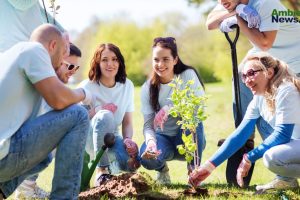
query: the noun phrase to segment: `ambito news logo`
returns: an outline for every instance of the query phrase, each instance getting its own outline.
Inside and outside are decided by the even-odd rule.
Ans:
[[[300,14],[300,10],[298,10],[294,11],[289,9],[287,10],[282,11],[282,10],[273,9],[272,14],[272,23],[300,23],[300,18],[299,20]]]

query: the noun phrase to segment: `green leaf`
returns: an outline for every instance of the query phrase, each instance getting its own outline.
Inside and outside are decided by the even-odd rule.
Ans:
[[[177,146],[178,150],[178,151],[180,155],[184,155],[186,152],[185,147],[184,149],[183,145],[179,145]]]

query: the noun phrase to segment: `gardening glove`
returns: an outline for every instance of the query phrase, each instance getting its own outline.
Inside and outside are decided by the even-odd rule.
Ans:
[[[243,178],[246,177],[250,169],[252,164],[248,158],[247,154],[245,154],[244,153],[243,158],[237,170],[237,174],[236,176],[238,185],[241,187],[244,187],[244,182]]]
[[[159,156],[161,152],[160,150],[157,150],[157,147],[156,142],[151,139],[151,140],[148,141],[146,149],[142,155],[141,154],[142,159],[157,159],[158,155]]]
[[[112,103],[108,103],[106,104],[105,104],[101,106],[97,106],[95,109],[96,114],[99,110],[107,110],[113,112],[111,113],[115,113],[118,107],[114,104]]]
[[[167,120],[170,108],[172,107],[168,105],[166,105],[162,107],[159,112],[155,115],[154,121],[153,125],[154,123],[154,128],[157,129],[155,128],[160,127],[163,131],[163,126],[164,124]]]
[[[223,33],[226,32],[231,32],[234,30],[230,27],[233,25],[237,24],[237,20],[236,16],[231,16],[231,17],[224,19],[220,24],[219,28]]]
[[[189,180],[188,180],[191,185],[195,188],[203,181],[209,176],[216,167],[210,161],[206,161],[203,165],[193,170],[193,172],[189,174]]]
[[[251,28],[259,28],[261,22],[260,17],[256,10],[249,6],[244,4],[240,4],[236,7],[236,11],[238,15],[246,21],[248,22],[248,27]]]
[[[125,146],[125,148],[130,157],[135,157],[138,153],[138,146],[133,140],[129,138],[125,138],[123,141],[123,142]]]

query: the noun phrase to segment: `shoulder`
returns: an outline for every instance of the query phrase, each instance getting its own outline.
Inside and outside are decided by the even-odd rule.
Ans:
[[[91,87],[97,84],[95,83],[94,82],[89,80],[90,79],[86,79],[84,80],[83,81],[79,83],[78,87],[81,87],[86,88]]]
[[[287,96],[297,95],[298,97],[299,93],[299,92],[295,85],[291,82],[285,82],[283,83],[279,86],[276,94],[276,98],[277,100],[281,98],[283,98]]]
[[[197,75],[194,69],[188,69],[184,71],[179,75],[183,78],[186,78],[197,77]]]
[[[134,84],[133,83],[130,79],[126,78],[126,82],[124,83],[126,87],[134,88]]]

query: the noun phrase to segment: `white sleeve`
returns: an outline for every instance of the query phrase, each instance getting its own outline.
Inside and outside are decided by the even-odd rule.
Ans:
[[[260,97],[255,95],[252,100],[249,104],[246,111],[244,118],[247,119],[256,119],[260,117],[260,114],[258,106],[259,100]]]
[[[272,23],[272,16],[273,10],[281,11],[283,8],[281,4],[278,0],[266,0],[261,2],[261,6],[260,7],[257,11],[259,14],[261,19],[261,23],[259,29],[260,32],[271,31],[279,30],[279,23]]]
[[[149,81],[146,81],[143,85],[141,89],[141,111],[143,115],[146,115],[151,114],[156,112],[152,109],[151,103],[150,105],[150,100],[149,85],[150,85]]]
[[[128,108],[127,106],[126,112],[133,112],[134,110],[134,86],[132,82],[128,79],[125,81],[129,83],[127,83],[129,86],[129,92],[130,90],[129,94],[129,98],[128,96],[129,101]]]
[[[300,115],[300,94],[296,88],[294,87],[283,87],[278,93],[275,100],[276,108],[275,113],[276,111],[276,124],[298,124],[300,121],[299,117]]]
[[[196,96],[203,96],[205,94],[204,91],[204,90],[196,73],[193,69],[188,69],[186,70],[182,73],[181,74],[182,77],[181,78],[185,83],[190,80],[194,80],[194,84],[192,86],[191,84],[191,89],[194,90]]]
[[[25,76],[29,79],[32,84],[34,84],[44,79],[51,77],[55,77],[57,75],[56,74],[53,67],[51,63],[50,57],[47,51],[40,45],[36,45],[32,47],[30,51],[26,51],[22,53],[22,57],[23,59],[29,61],[27,62],[23,62],[27,64],[21,65],[21,68],[23,68]]]

